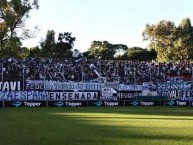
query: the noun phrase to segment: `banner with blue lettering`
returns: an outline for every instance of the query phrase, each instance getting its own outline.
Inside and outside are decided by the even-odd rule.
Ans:
[[[118,90],[121,91],[142,91],[143,90],[143,86],[141,85],[130,85],[120,84]]]
[[[88,101],[88,106],[98,106],[96,107],[104,106],[115,107],[118,106],[116,107],[120,106],[124,106],[124,102],[122,101]]]
[[[44,90],[49,91],[70,91],[68,90],[76,91],[80,90],[95,91],[99,91],[103,88],[104,89],[113,89],[121,91],[141,91],[143,90],[143,86],[141,85],[128,85],[113,83],[108,83],[90,82],[61,82],[49,81],[45,81],[44,84]],[[26,86],[26,88],[30,88],[28,87]],[[32,86],[33,88],[35,87],[33,86]],[[39,86],[36,87],[39,88]],[[29,82],[28,84],[30,84]],[[37,82],[36,84],[38,84]]]
[[[87,107],[87,101],[49,101],[48,104],[49,107]]]
[[[164,102],[162,101],[138,101],[132,100],[134,101],[125,101],[125,106],[160,106],[164,104]]]
[[[117,99],[120,100],[135,100],[136,98],[136,96],[142,96],[142,91],[121,91],[117,93]]]
[[[98,98],[99,93],[97,92],[49,92],[49,100],[52,101],[61,100],[59,101],[70,100],[72,101],[77,100],[97,100]]]
[[[101,88],[103,84],[90,82],[91,83],[85,82],[57,82],[51,81],[47,81],[43,84],[45,84],[45,88],[43,88],[47,91],[66,91],[73,90],[71,91],[86,90],[97,91],[101,90]]]
[[[46,106],[46,101],[5,101],[4,103],[5,107],[46,107],[47,105]]]
[[[158,96],[166,96],[168,100],[174,99],[177,100],[193,100],[193,90],[166,90],[164,91],[163,89],[162,91],[158,91]]]
[[[35,91],[33,90],[40,91],[44,91],[44,81],[42,80],[26,80],[25,85],[25,90],[30,91]]]
[[[170,100],[166,101],[165,105],[168,106],[180,106],[185,107],[192,106],[192,101],[185,101],[177,100],[179,101],[173,100]]]
[[[0,91],[0,100],[3,101],[16,101],[31,100],[48,100],[48,92],[32,91]]]
[[[23,85],[22,85],[21,81],[3,81],[5,82],[0,82],[0,91],[21,91],[23,89]]]
[[[163,83],[165,82],[159,83],[158,83],[157,87],[158,91],[169,91],[182,90],[180,91],[184,90],[182,91],[187,90],[191,90],[192,88],[192,82],[190,81],[170,81],[168,82],[167,82]]]

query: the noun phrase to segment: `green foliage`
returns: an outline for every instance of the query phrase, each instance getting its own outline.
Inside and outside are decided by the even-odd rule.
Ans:
[[[6,57],[18,57],[16,58],[20,57],[20,55],[21,45],[22,45],[19,38],[15,37],[11,37],[13,38],[8,39],[4,45],[4,47],[2,47],[1,52],[1,56]]]
[[[34,49],[31,55],[36,55],[33,53],[39,53],[40,58],[41,57],[52,58],[71,58],[72,54],[72,50],[74,45],[74,40],[75,42],[76,38],[71,36],[72,34],[68,32],[61,33],[60,32],[58,36],[58,40],[56,43],[55,38],[55,34],[54,30],[48,30],[47,33],[45,40],[42,40],[40,43],[40,45],[41,47],[39,51],[37,47],[35,50]]]
[[[58,37],[58,41],[56,45],[56,47],[54,51],[55,55],[55,57],[62,58],[66,57],[67,58],[73,57],[72,56],[72,50],[74,45],[74,41],[77,39],[74,37],[72,37],[72,33],[66,32],[62,33],[59,33]]]
[[[30,48],[29,53],[29,57],[35,57],[33,58],[43,57],[41,55],[41,51],[39,47],[37,46],[38,47]]]
[[[126,57],[128,60],[132,60],[145,61],[150,61],[154,59],[156,55],[153,51],[149,51],[146,49],[145,49],[138,47],[132,47],[131,49],[130,47],[126,53]]]
[[[20,56],[18,48],[19,50],[20,46],[22,46],[16,43],[21,43],[21,40],[33,37],[34,34],[24,26],[26,21],[29,17],[29,12],[33,9],[39,9],[38,0],[1,0],[0,3],[0,45],[1,51],[2,49],[1,55],[7,57],[16,57]]]
[[[123,54],[125,54],[126,53],[128,49],[127,45],[119,44],[114,44],[113,46],[116,52],[114,56],[116,59],[121,60],[119,59],[124,59]]]
[[[91,44],[90,48],[88,50],[88,57],[93,58],[100,56],[102,60],[103,59],[108,59],[106,60],[114,59],[114,55],[118,52],[127,50],[128,49],[126,45],[120,44],[112,44],[107,41],[93,41]]]
[[[55,34],[54,30],[48,30],[47,33],[45,40],[44,39],[41,43],[40,41],[41,51],[41,57],[49,57],[47,58],[53,57],[55,48],[56,48],[55,38]],[[36,50],[37,52],[37,47]]]
[[[191,25],[190,19],[188,18],[182,20],[178,27],[172,22],[170,21],[163,21],[165,20],[160,21],[157,25],[151,25],[147,24],[145,29],[143,33],[143,37],[145,41],[150,41],[149,47],[157,52],[157,60],[160,62],[174,61],[183,60],[192,60],[193,56],[193,28]]]
[[[176,40],[174,44],[175,46],[174,54],[178,56],[179,60],[192,60],[193,58],[193,27],[191,25],[190,19],[188,18],[182,20],[178,27],[178,35]]]

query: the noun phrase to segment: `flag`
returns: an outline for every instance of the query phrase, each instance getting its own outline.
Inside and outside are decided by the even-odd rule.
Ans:
[[[90,63],[89,68],[94,71],[96,75],[100,78],[101,76],[98,71],[95,65],[93,64],[91,64]]]
[[[76,58],[78,58],[80,54],[80,53],[76,48],[73,52],[72,56]]]

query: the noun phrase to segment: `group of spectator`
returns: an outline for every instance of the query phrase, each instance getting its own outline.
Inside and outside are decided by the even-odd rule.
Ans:
[[[12,58],[0,58],[0,71],[1,81],[16,80],[34,80],[57,81],[99,81],[116,82],[126,84],[141,84],[144,82],[153,82],[153,83],[166,81],[171,78],[181,78],[187,80],[191,80],[192,78],[193,63],[187,62],[170,62],[166,63],[148,62],[137,62],[118,60],[107,60],[91,59],[93,60],[87,59],[75,59],[77,60],[69,59],[61,59],[31,58],[18,59]]]

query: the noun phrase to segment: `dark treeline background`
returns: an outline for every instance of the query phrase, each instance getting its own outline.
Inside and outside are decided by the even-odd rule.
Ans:
[[[143,33],[142,31],[143,40],[148,42],[149,44],[147,48],[133,47],[129,48],[126,44],[112,44],[106,40],[102,41],[94,40],[91,42],[90,46],[87,51],[82,53],[82,56],[86,58],[95,59],[99,56],[101,59],[114,60],[112,59],[123,60],[146,61],[154,60],[159,62],[178,61],[192,61],[193,57],[193,28],[191,24],[191,20],[189,18],[185,18],[181,20],[181,21],[177,27],[172,21],[161,20],[156,24],[146,24]],[[43,40],[40,41],[39,45],[33,48],[22,47],[22,43],[21,40],[23,40],[36,37],[39,30],[38,27],[34,27],[34,29],[30,30],[25,27],[25,23],[29,17],[29,14],[31,10],[39,8],[38,0],[1,0],[0,3],[0,57],[13,57],[17,58],[32,57],[57,58],[71,58],[73,52],[74,42],[76,41],[76,37],[70,32],[62,32],[56,35],[54,30],[48,30],[46,35]]]

